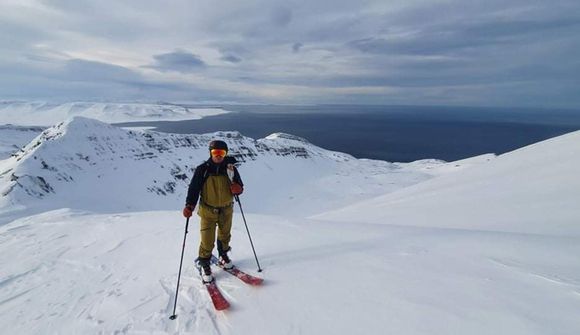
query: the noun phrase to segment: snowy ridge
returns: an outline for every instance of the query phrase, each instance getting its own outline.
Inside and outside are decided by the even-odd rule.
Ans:
[[[486,164],[481,164],[452,174],[444,175],[416,185],[332,212],[320,214],[315,217],[338,221],[355,216],[362,222],[467,229],[474,229],[512,232],[568,235],[573,234],[580,235],[580,205],[580,179],[577,172],[580,165],[580,130],[525,147],[499,156]]]
[[[69,102],[65,103],[33,102],[7,101],[0,101],[0,123],[9,123],[21,125],[49,126],[73,116],[83,116],[109,123],[116,123],[138,121],[151,121],[197,119],[207,116],[229,113],[221,108],[194,108],[170,104],[124,103]]]
[[[349,155],[325,150],[291,136],[271,136],[265,139],[255,140],[243,136],[237,132],[221,132],[199,135],[185,135],[127,130],[95,120],[82,117],[74,117],[44,131],[11,158],[0,162],[0,191],[3,197],[0,206],[4,210],[25,205],[29,207],[37,205],[45,209],[55,209],[63,207],[109,211],[167,209],[179,207],[184,201],[189,181],[196,166],[208,158],[207,143],[214,138],[224,139],[230,145],[230,154],[238,159],[244,178],[249,180],[248,198],[262,203],[271,201],[268,207],[273,210],[282,209],[289,199],[304,202],[328,196],[337,200],[350,198],[349,193],[332,195],[333,191],[323,184],[329,182],[351,184],[349,191],[354,192],[363,198],[384,193],[387,180],[396,176],[398,182],[390,188],[411,184],[430,177],[429,173],[416,168],[407,170],[404,165],[368,160],[358,160]],[[303,181],[322,185],[319,191],[305,194],[300,189]],[[294,176],[280,184],[279,179],[285,170]],[[429,166],[441,166],[442,162],[427,162]],[[374,186],[367,186],[369,175],[374,181]],[[265,201],[261,195],[266,193],[272,195]],[[267,189],[276,184],[280,185],[280,189]],[[293,183],[291,178],[298,178],[302,183]]]

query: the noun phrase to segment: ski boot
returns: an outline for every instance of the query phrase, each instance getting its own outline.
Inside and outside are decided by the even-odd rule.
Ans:
[[[210,283],[214,280],[211,269],[210,265],[210,261],[209,259],[201,258],[197,258],[196,261],[196,267],[198,270],[203,283],[205,284]]]
[[[218,265],[227,270],[231,270],[234,266],[231,260],[227,254],[230,250],[231,252],[231,247],[227,247],[229,248],[227,250],[223,250],[222,243],[218,239],[218,255],[219,253]]]

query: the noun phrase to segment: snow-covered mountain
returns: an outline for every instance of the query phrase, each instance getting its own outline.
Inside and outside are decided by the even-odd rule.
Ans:
[[[10,334],[354,334],[578,334],[580,330],[580,246],[579,179],[575,168],[579,165],[580,131],[499,156],[486,155],[456,162],[424,161],[402,164],[356,159],[348,155],[325,150],[288,134],[275,134],[257,141],[232,132],[198,135],[179,135],[121,129],[95,120],[77,117],[45,130],[15,156],[0,162],[0,224],[0,328]],[[214,138],[225,139],[241,163],[239,168],[247,187],[241,199],[263,271],[258,274],[239,209],[235,210],[232,237],[232,256],[236,266],[266,279],[262,288],[249,287],[227,273],[214,268],[218,285],[233,307],[229,311],[216,313],[192,266],[199,242],[195,216],[190,224],[177,307],[177,320],[171,320],[185,221],[180,212],[192,168],[207,157],[207,143]]]
[[[223,139],[229,143],[231,154],[240,161],[240,170],[247,185],[245,197],[250,205],[255,205],[269,212],[280,212],[300,203],[303,211],[312,213],[341,206],[355,198],[363,199],[427,179],[436,172],[429,170],[444,165],[441,161],[428,160],[407,164],[395,164],[379,161],[356,159],[349,155],[325,150],[292,135],[278,133],[259,140],[250,139],[236,132],[224,132],[200,135],[186,135],[128,130],[83,117],[75,117],[46,130],[8,160],[0,161],[0,211],[12,211],[16,208],[56,209],[61,207],[103,211],[125,211],[179,208],[184,203],[187,187],[195,167],[208,158],[207,144],[214,138]],[[303,192],[305,182],[310,185],[307,192]]]
[[[25,101],[0,101],[0,124],[30,125],[37,126],[51,126],[73,116],[82,116],[95,119],[109,123],[115,123],[139,121],[153,121],[199,119],[203,117],[222,114],[229,112],[219,108],[194,108],[171,104],[125,103],[72,102],[62,103],[37,102]]]

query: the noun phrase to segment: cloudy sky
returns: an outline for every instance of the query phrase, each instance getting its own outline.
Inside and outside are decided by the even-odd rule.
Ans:
[[[403,0],[312,0],[308,1],[248,0],[100,1],[63,0],[0,0],[0,99],[15,99],[274,103],[306,104],[321,103],[565,107],[580,109],[580,0],[537,1],[533,0]]]

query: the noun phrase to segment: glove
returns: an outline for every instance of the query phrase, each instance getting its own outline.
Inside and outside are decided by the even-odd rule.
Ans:
[[[243,193],[243,187],[239,184],[235,182],[232,182],[230,186],[230,190],[233,195],[239,195]]]
[[[191,217],[192,215],[193,209],[194,211],[195,206],[190,205],[186,205],[183,210],[183,216],[187,218]]]

